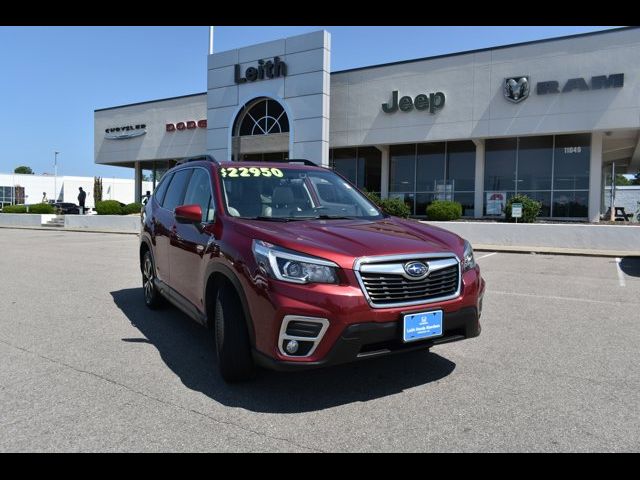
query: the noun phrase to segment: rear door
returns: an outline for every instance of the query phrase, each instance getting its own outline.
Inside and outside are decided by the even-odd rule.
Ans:
[[[169,258],[172,253],[170,246],[171,238],[176,228],[176,224],[174,212],[175,208],[182,205],[183,198],[192,172],[191,168],[179,170],[175,172],[169,184],[160,207],[156,212],[155,217],[152,221],[154,223],[155,237],[156,242],[154,259],[156,263],[157,274],[159,279],[172,287],[172,283]]]
[[[205,232],[203,228],[206,224],[213,222],[215,211],[212,194],[211,176],[208,170],[201,167],[195,167],[185,194],[183,205],[199,205],[202,210],[202,220],[199,225],[188,223],[177,223],[171,242],[170,266],[172,283],[173,288],[202,312],[204,312],[203,291],[203,283],[205,264],[204,258],[211,235]]]

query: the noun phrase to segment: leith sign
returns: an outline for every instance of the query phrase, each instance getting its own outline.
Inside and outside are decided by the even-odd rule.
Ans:
[[[287,65],[277,56],[270,60],[258,60],[258,67],[247,67],[243,74],[240,64],[235,64],[234,71],[234,77],[235,83],[240,84],[248,82],[253,82],[259,80],[270,79],[279,77],[283,77],[287,75]]]

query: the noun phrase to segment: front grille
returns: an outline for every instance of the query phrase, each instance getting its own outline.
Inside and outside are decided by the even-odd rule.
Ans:
[[[459,280],[459,268],[457,264],[431,272],[426,278],[419,280],[409,280],[402,275],[386,273],[360,272],[362,282],[370,298],[371,302],[377,305],[384,305],[400,303],[410,303],[422,300],[432,300],[453,295],[457,292]]]

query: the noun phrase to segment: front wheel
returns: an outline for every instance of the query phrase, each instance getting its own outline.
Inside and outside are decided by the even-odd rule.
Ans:
[[[150,251],[146,251],[143,258],[142,278],[144,295],[145,305],[151,309],[156,309],[162,305],[162,298],[155,284],[155,267],[152,255]]]
[[[236,294],[229,286],[223,286],[218,292],[215,307],[214,335],[217,352],[218,364],[221,375],[226,382],[232,383],[249,379],[254,375],[255,367],[252,357],[250,343],[243,311]]]

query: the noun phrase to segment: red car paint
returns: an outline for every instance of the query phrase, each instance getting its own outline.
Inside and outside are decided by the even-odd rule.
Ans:
[[[231,216],[226,206],[220,169],[243,167],[292,169],[327,172],[324,168],[282,163],[264,163],[193,161],[179,165],[166,174],[194,168],[204,169],[209,173],[216,210],[211,222],[195,223],[193,206],[180,206],[172,211],[160,206],[155,192],[142,213],[141,245],[141,262],[145,251],[151,251],[154,258],[157,280],[174,303],[199,322],[211,326],[215,318],[207,288],[214,275],[223,275],[237,292],[245,310],[247,327],[254,357],[260,363],[271,368],[323,365],[370,357],[355,334],[346,332],[351,325],[366,324],[369,331],[378,325],[397,326],[379,353],[394,353],[394,346],[421,348],[480,335],[479,321],[485,284],[477,265],[463,272],[465,241],[453,233],[415,220],[386,216],[377,220],[347,219],[318,219],[284,222],[245,219]],[[396,255],[417,256],[434,253],[447,253],[459,261],[460,289],[455,298],[406,306],[373,308],[365,296],[354,269],[357,258]],[[253,239],[336,263],[339,284],[318,283],[298,284],[271,278],[257,262],[252,249]],[[329,320],[328,329],[311,355],[299,357],[282,354],[279,336],[285,314]],[[405,345],[397,338],[404,314],[442,310],[446,333],[440,338]],[[357,344],[361,350],[330,357],[338,342],[347,345]],[[466,312],[455,334],[447,334],[447,320],[461,313]]]

